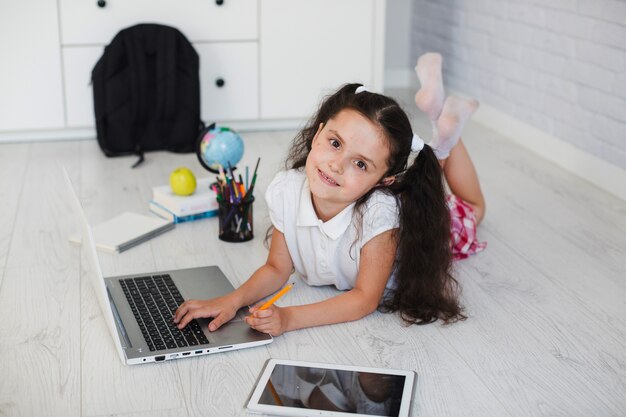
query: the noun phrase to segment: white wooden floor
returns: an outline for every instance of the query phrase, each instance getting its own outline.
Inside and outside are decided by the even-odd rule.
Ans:
[[[429,416],[626,416],[626,203],[569,174],[479,125],[470,124],[464,136],[481,178],[489,210],[478,235],[489,243],[485,252],[456,264],[456,274],[463,287],[463,300],[470,317],[467,321],[445,327],[438,324],[406,328],[398,317],[376,313],[358,322],[303,330],[283,335],[268,346],[202,357],[134,367],[123,366],[116,355],[87,277],[88,267],[80,261],[80,250],[66,241],[74,228],[62,187],[59,165],[65,165],[80,189],[80,197],[92,225],[126,210],[146,212],[152,186],[166,183],[170,171],[182,164],[202,173],[194,155],[151,153],[140,169],[129,169],[135,158],[105,159],[95,141],[11,144],[0,145],[0,416],[213,416],[246,415],[244,405],[265,360],[272,357],[411,369],[420,374],[411,415]],[[261,239],[269,223],[264,199],[258,198],[254,210],[256,239],[243,244],[220,243],[215,218],[179,225],[176,229],[119,255],[99,255],[106,275],[212,264],[218,264],[237,287],[266,259]],[[243,134],[247,146],[243,163],[252,165],[258,155],[262,157],[257,197],[261,197],[273,174],[279,169],[293,132]],[[283,305],[310,302],[336,294],[332,289],[301,286],[284,298]],[[400,95],[413,115],[415,129],[427,136],[430,128],[412,107],[409,93]]]

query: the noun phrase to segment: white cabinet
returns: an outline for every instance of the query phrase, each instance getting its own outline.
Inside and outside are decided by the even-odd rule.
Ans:
[[[59,4],[62,27],[62,44],[67,45],[81,45],[108,44],[119,30],[140,23],[159,23],[175,27],[182,31],[191,42],[249,40],[257,38],[257,0],[100,0],[60,0]]]
[[[258,118],[258,48],[256,42],[241,42],[225,43],[199,43],[194,45],[200,59],[201,111],[201,118],[208,123],[215,121],[253,120]],[[93,90],[91,83],[91,71],[103,53],[103,46],[63,47],[63,61],[67,115],[67,128],[85,128],[94,126]]]
[[[91,73],[94,66],[101,56],[104,50],[104,46],[93,46],[89,47],[67,47],[63,48],[63,62],[65,86],[66,110],[66,114],[67,126],[72,128],[79,127],[90,127],[95,125],[94,116],[93,91],[91,83]]]
[[[140,23],[160,23],[178,28],[192,43],[200,57],[201,116],[206,123],[219,122],[238,129],[270,129],[299,126],[316,109],[321,97],[346,82],[361,82],[380,92],[383,86],[385,0],[22,0],[18,1],[0,0],[0,54],[3,58],[0,67],[0,140],[95,137],[91,72],[106,46],[121,29]]]
[[[321,97],[346,82],[359,82],[374,88],[382,89],[381,80],[375,80],[373,68],[376,59],[382,59],[376,57],[376,35],[373,26],[376,1],[370,0],[327,0],[305,1],[281,0],[262,0],[260,9],[261,67],[261,118],[299,118],[308,116],[316,109]]]
[[[207,124],[227,120],[253,120],[259,118],[258,103],[258,47],[256,42],[235,42],[231,43],[206,43],[196,44],[195,47],[200,57],[201,111],[201,117]]]
[[[59,29],[57,21],[57,0],[22,0],[16,1],[0,0],[0,131],[8,131],[56,129],[65,127],[64,117],[59,36]]]

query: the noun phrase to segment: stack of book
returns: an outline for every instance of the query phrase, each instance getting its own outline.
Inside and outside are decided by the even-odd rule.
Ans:
[[[165,185],[153,187],[153,197],[149,204],[150,211],[163,218],[171,221],[176,224],[210,217],[217,216],[218,210],[217,196],[214,190],[210,188],[211,182],[210,178],[197,179],[197,185],[196,190],[191,196],[180,196],[173,193],[169,185]]]

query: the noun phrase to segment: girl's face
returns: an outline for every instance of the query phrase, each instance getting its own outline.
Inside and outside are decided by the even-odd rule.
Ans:
[[[313,140],[311,149],[306,162],[306,174],[309,181],[315,210],[322,220],[327,221],[346,207],[361,197],[381,181],[388,168],[386,162],[389,156],[388,144],[381,128],[355,110],[345,108],[325,124],[320,126]]]

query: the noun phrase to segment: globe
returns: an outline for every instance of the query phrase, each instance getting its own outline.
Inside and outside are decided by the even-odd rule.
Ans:
[[[204,129],[200,135],[196,151],[199,160],[202,166],[208,170],[215,173],[219,172],[220,167],[227,169],[230,164],[233,168],[240,161],[243,155],[244,145],[242,138],[233,130],[227,127],[220,126],[212,125]]]

